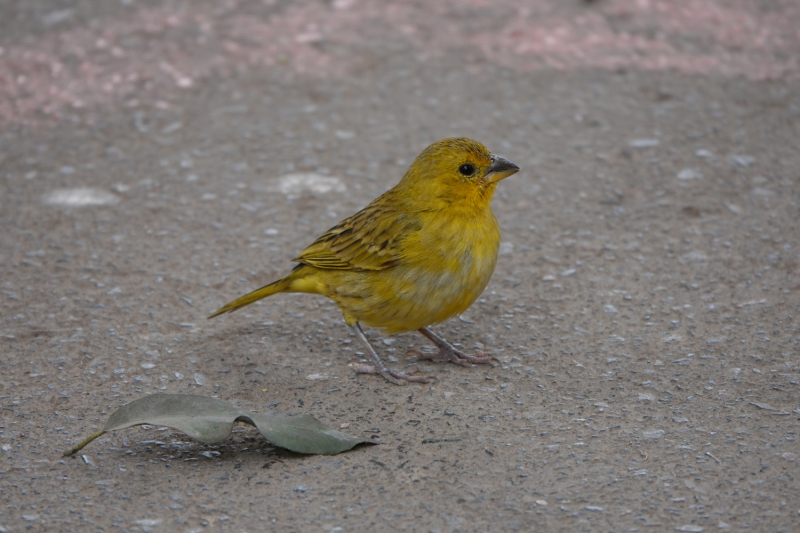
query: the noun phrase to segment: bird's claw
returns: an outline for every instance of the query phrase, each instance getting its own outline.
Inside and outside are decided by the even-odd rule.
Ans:
[[[489,364],[496,367],[499,363],[491,354],[485,354],[481,351],[476,351],[474,355],[470,355],[459,352],[460,356],[459,357],[463,358],[475,364]]]
[[[495,366],[497,363],[493,356],[489,355],[485,355],[479,351],[474,355],[465,354],[454,348],[450,348],[444,347],[437,352],[429,353],[424,353],[417,350],[409,350],[406,355],[411,354],[416,355],[418,359],[424,360],[445,361],[449,361],[464,367],[469,367],[473,364],[489,364]]]
[[[375,366],[361,363],[353,363],[349,365],[357,374],[380,374],[388,381],[397,385],[405,385],[409,382],[426,383],[430,382],[430,377],[416,372],[413,374],[408,374],[388,368],[380,369]]]

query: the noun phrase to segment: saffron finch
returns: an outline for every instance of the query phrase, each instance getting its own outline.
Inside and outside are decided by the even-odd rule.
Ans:
[[[464,137],[444,139],[434,143],[421,152],[399,183],[359,212],[336,225],[316,240],[293,261],[298,263],[288,275],[229,303],[213,313],[209,318],[238,309],[279,292],[320,294],[333,300],[342,311],[346,324],[351,328],[371,358],[373,365],[355,365],[356,372],[380,374],[392,383],[428,382],[426,377],[389,368],[379,357],[365,336],[361,326],[383,328],[388,335],[417,330],[440,349],[437,354],[420,354],[420,358],[450,361],[463,366],[492,363],[492,357],[481,354],[471,355],[462,353],[430,330],[429,326],[440,323],[465,311],[485,289],[494,271],[501,235],[490,203],[498,182],[518,171],[518,166],[503,158],[492,154],[479,142]]]

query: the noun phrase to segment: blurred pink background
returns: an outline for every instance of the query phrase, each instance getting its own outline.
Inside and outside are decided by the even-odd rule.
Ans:
[[[758,80],[797,77],[800,70],[800,2],[793,0],[758,2],[751,0],[533,0],[525,2],[506,0],[442,0],[430,2],[350,0],[299,1],[279,10],[274,0],[243,4],[233,1],[217,3],[174,2],[154,7],[131,7],[122,15],[81,24],[70,21],[13,43],[0,40],[0,123],[32,124],[62,116],[65,111],[103,105],[137,106],[142,99],[171,99],[209,76],[268,69],[290,76],[301,75],[330,77],[367,75],[376,51],[391,45],[409,51],[422,62],[458,50],[465,67],[478,71],[488,61],[513,69],[635,69],[673,71],[677,73],[737,77]]]

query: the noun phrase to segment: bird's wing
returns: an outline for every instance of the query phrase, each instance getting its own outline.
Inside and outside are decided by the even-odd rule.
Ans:
[[[416,216],[397,212],[384,204],[375,202],[358,213],[340,223],[321,236],[293,261],[325,269],[356,270],[381,270],[397,264],[403,259],[403,242],[408,235],[422,228]]]

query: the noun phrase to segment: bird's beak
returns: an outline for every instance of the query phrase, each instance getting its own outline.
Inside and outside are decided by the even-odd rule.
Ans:
[[[484,176],[490,183],[495,183],[514,174],[520,170],[520,167],[504,158],[498,156],[492,155],[492,162]]]

